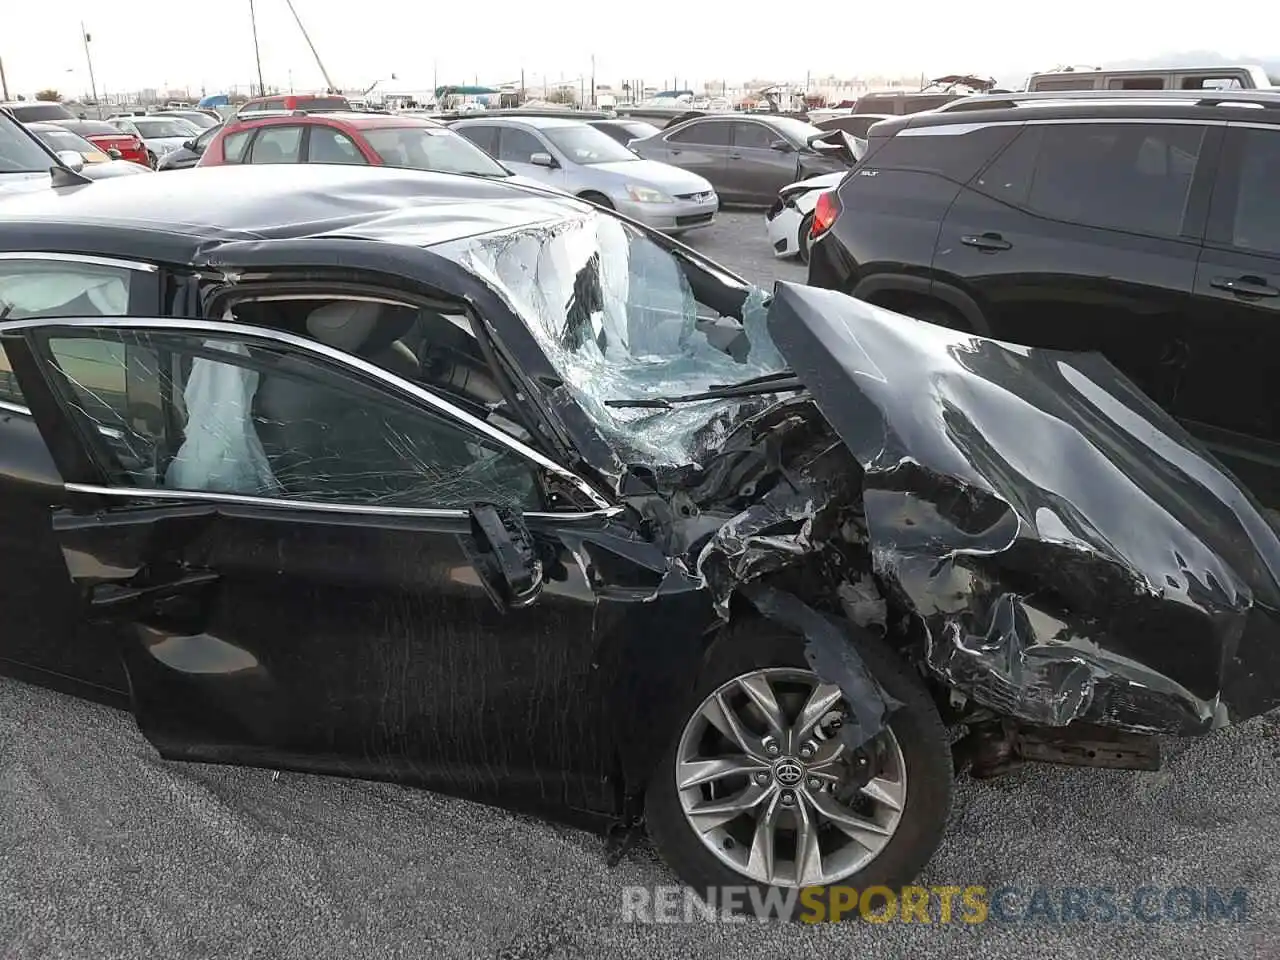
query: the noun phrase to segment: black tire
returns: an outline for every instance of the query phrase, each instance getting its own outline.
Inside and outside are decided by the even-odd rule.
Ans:
[[[912,667],[881,642],[869,637],[851,636],[851,641],[872,673],[888,692],[904,704],[891,718],[890,726],[900,746],[907,769],[907,797],[897,830],[879,855],[859,871],[839,882],[860,892],[876,885],[896,890],[913,882],[940,844],[950,814],[954,776],[948,732],[927,689]],[[664,860],[683,882],[703,895],[709,889],[756,887],[764,896],[770,888],[733,871],[706,848],[685,819],[676,787],[675,765],[679,737],[678,733],[652,775],[646,794],[647,831]],[[808,668],[802,639],[758,618],[730,628],[716,647],[685,713],[686,719],[711,692],[735,677],[768,666]],[[744,905],[744,912],[752,912],[750,899]],[[717,906],[725,901],[716,893]]]
[[[798,233],[798,257],[801,264],[808,265],[810,258],[810,234],[815,214],[811,212],[802,219]]]
[[[586,191],[578,195],[580,198],[604,208],[611,210],[615,208],[610,199],[602,194],[590,191]]]
[[[158,161],[157,156],[148,150],[147,157],[149,167],[153,170],[157,169]]]

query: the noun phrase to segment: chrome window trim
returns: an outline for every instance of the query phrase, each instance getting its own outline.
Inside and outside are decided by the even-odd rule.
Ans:
[[[156,264],[98,256],[43,251],[16,252],[0,252],[0,261],[43,261],[78,263],[90,265],[122,268],[136,272],[157,273],[160,267]]]
[[[355,356],[318,342],[281,331],[222,321],[179,318],[91,317],[87,318],[27,318],[0,323],[0,330],[17,330],[53,327],[75,328],[150,329],[160,331],[210,333],[278,343],[324,359],[338,366],[358,371],[401,393],[421,401],[451,419],[469,428],[572,484],[603,511],[613,506],[580,477],[537,451],[422,387]],[[146,495],[146,488],[121,488],[134,496]]]
[[[5,411],[11,413],[27,416],[32,416],[30,409],[22,405],[6,401],[0,400],[0,411]]]
[[[66,483],[63,489],[76,493],[115,497],[126,497],[136,500],[154,499],[190,501],[196,500],[278,508],[286,510],[396,517],[425,518],[467,518],[468,511],[460,509],[401,507],[295,500],[243,494],[231,494],[212,491],[195,491],[141,488],[109,487],[88,484]],[[577,520],[593,518],[611,518],[624,512],[619,505],[588,511],[567,511],[563,512],[529,511],[522,513],[526,517],[565,520]]]

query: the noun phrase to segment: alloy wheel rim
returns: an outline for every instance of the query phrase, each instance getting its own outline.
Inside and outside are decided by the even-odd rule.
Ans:
[[[735,678],[708,695],[686,724],[678,744],[675,774],[677,791],[687,823],[706,848],[734,872],[756,882],[785,887],[832,885],[864,868],[882,852],[896,832],[907,798],[906,766],[898,740],[889,727],[861,750],[852,753],[835,733],[847,709],[840,690],[806,669],[764,668]]]

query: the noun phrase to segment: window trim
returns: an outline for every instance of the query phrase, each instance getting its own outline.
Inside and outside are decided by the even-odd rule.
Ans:
[[[158,264],[99,256],[45,251],[0,251],[0,263],[16,261],[48,261],[62,263],[77,263],[94,266],[115,267],[146,274],[157,274],[160,268]],[[27,405],[0,400],[0,409],[10,413],[32,417],[32,411]],[[45,317],[26,319],[50,321],[60,318]],[[21,321],[9,321],[16,324]]]
[[[701,126],[712,124],[730,124],[737,118],[709,117],[695,118],[679,128],[665,134],[662,138],[664,144],[687,144],[692,147],[713,148],[721,148],[728,149],[732,147],[733,134],[732,127],[728,127],[727,138],[723,144],[676,140],[671,139],[675,134]]]
[[[423,387],[362,359],[322,343],[277,330],[221,321],[166,317],[92,317],[88,318],[27,318],[0,323],[0,331],[6,332],[60,328],[150,329],[171,332],[197,332],[270,341],[318,357],[332,365],[354,371],[365,378],[377,381],[391,392],[425,404],[444,417],[473,431],[572,485],[599,509],[589,514],[621,512],[621,508],[611,504],[584,479],[544,455]],[[296,506],[311,510],[318,506],[309,502],[195,491],[171,491],[132,487],[91,485],[68,483],[64,488],[81,492],[108,492],[112,495],[143,499],[154,497],[168,499],[235,498],[253,503]],[[467,511],[453,511],[428,508],[400,508],[335,504],[329,506],[340,511],[396,515],[447,516],[465,515]],[[569,512],[528,512],[530,516],[568,517],[576,515]]]

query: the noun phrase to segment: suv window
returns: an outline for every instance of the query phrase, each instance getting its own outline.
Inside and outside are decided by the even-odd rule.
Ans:
[[[1235,200],[1231,245],[1246,250],[1280,256],[1280,192],[1276,185],[1276,171],[1280,169],[1280,128],[1273,130],[1241,129],[1242,145],[1239,184]]]
[[[300,159],[303,128],[297,125],[273,126],[260,129],[250,151],[249,163],[256,164],[298,163]]]
[[[728,146],[731,123],[717,120],[708,122],[694,123],[680,130],[676,131],[666,138],[668,142],[713,146]]]
[[[1068,124],[1028,124],[1019,137],[973,184],[976,189],[1002,201],[1057,220],[1084,225],[1164,237],[1177,237],[1180,232],[1205,129],[1198,125],[1146,123]]]
[[[278,499],[374,506],[464,509],[481,500],[535,511],[543,506],[533,464],[494,440],[293,350],[232,337],[98,328],[75,336],[53,335],[45,345],[56,384],[69,410],[88,421],[83,435],[99,446],[96,452],[117,484],[134,487],[231,493]]]
[[[548,152],[547,147],[536,137],[529,132],[512,127],[502,127],[500,131],[498,153],[497,160],[529,164],[532,153]]]
[[[340,130],[324,125],[313,125],[310,130],[310,137],[308,147],[308,162],[332,164],[367,164],[366,160],[350,137]]]
[[[0,262],[0,310],[9,319],[42,317],[127,316],[133,272],[126,269],[95,265],[32,260]],[[4,351],[0,346],[0,401],[25,404]]]
[[[896,169],[933,173],[960,184],[967,182],[1019,133],[1020,125],[1015,123],[985,125],[970,130],[967,125],[954,126],[943,124],[919,128],[908,128],[901,130],[866,158],[865,165],[879,169]],[[958,129],[968,129],[963,133],[950,132]]]
[[[747,149],[769,149],[774,140],[785,139],[763,124],[746,122],[732,123],[732,138],[734,146]]]

